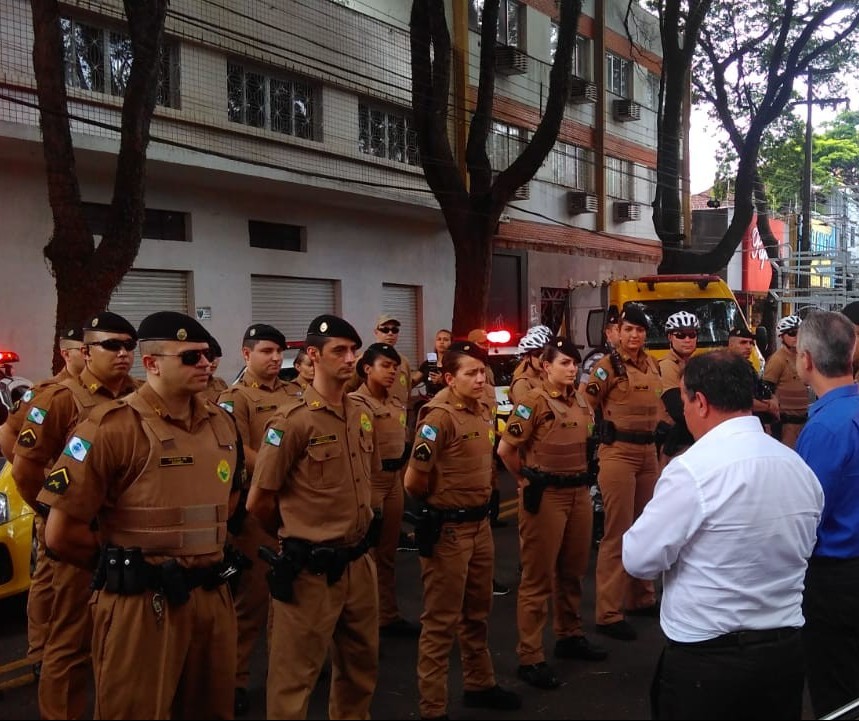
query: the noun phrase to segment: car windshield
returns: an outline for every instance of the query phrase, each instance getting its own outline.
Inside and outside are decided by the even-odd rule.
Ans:
[[[488,358],[488,364],[494,375],[494,386],[509,386],[512,381],[513,373],[519,361],[518,356],[513,354],[494,354],[490,351]]]
[[[650,323],[647,338],[647,348],[654,350],[667,349],[669,345],[664,329],[667,318],[678,311],[687,311],[696,315],[700,323],[698,339],[698,347],[727,346],[729,331],[736,327],[748,327],[735,300],[727,299],[700,298],[702,299],[679,299],[652,301],[637,301],[643,306]]]

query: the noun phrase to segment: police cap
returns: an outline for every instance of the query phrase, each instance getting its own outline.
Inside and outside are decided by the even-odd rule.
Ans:
[[[557,348],[560,352],[576,361],[579,365],[582,361],[579,347],[567,338],[557,337],[552,339],[548,345]]]
[[[249,326],[246,330],[243,337],[243,343],[247,341],[270,341],[276,343],[283,350],[286,345],[286,340],[284,334],[276,328],[270,325],[262,323],[257,323]]]
[[[362,378],[366,378],[366,374],[364,368],[365,365],[372,365],[378,357],[385,357],[393,361],[398,365],[401,363],[401,357],[394,347],[385,343],[373,343],[367,347],[357,364],[357,372]]]
[[[471,341],[454,341],[449,347],[447,352],[459,352],[481,361],[485,364],[488,360],[488,356],[485,350],[475,343]]]
[[[62,330],[59,340],[76,341],[83,342],[83,328],[79,325],[73,325]]]
[[[627,302],[624,306],[620,316],[620,323],[628,323],[648,329],[650,325],[650,323],[641,305],[633,302]]]
[[[159,311],[144,318],[139,327],[138,332],[140,341],[159,340],[181,341],[207,343],[211,343],[211,335],[197,320],[185,314],[172,311]]]
[[[138,332],[129,321],[117,314],[109,311],[104,311],[89,318],[85,323],[82,330],[85,331],[99,331],[123,334],[128,334],[134,340],[138,340]]]
[[[214,337],[210,335],[209,340],[209,346],[213,353],[215,358],[221,358],[223,355],[222,349],[219,343]]]
[[[329,314],[323,314],[313,319],[308,327],[307,334],[308,339],[313,337],[322,338],[346,338],[353,341],[359,348],[362,344],[362,340],[353,326],[347,321],[337,316]],[[312,345],[308,340],[307,344]]]
[[[742,326],[733,328],[729,333],[729,337],[733,337],[749,339],[754,339],[754,334],[746,327]]]
[[[859,301],[853,301],[842,308],[840,312],[856,325],[859,325]]]

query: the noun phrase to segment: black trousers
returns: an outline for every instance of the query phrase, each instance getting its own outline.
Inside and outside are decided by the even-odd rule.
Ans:
[[[807,676],[812,707],[816,716],[821,717],[859,697],[859,559],[828,559],[811,557],[806,575],[803,610],[806,622],[802,632],[807,668]]]
[[[768,640],[758,640],[763,632],[733,634],[700,644],[676,644],[669,641],[660,658],[651,689],[651,706],[653,719],[801,719],[804,678],[802,643],[799,630],[784,629]]]

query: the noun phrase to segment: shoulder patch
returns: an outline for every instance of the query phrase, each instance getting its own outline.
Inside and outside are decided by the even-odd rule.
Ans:
[[[24,448],[31,448],[35,445],[37,438],[35,431],[31,428],[27,428],[20,433],[17,439],[17,443]]]
[[[531,417],[533,410],[532,408],[523,404],[518,404],[514,412],[515,415],[527,420]]]
[[[33,406],[27,415],[26,420],[38,425],[42,425],[47,415],[47,410]]]
[[[234,401],[230,400],[226,400],[218,403],[219,407],[232,414],[234,411]]]
[[[360,425],[362,429],[366,432],[373,432],[373,425],[369,417],[366,413],[362,412],[360,418]]]
[[[264,442],[266,444],[278,447],[281,445],[284,431],[272,428],[268,428],[266,432]]]
[[[43,485],[44,489],[50,492],[60,495],[64,494],[69,486],[70,481],[66,467],[61,467],[52,471],[46,478]]]
[[[432,453],[430,446],[425,441],[416,446],[413,452],[412,457],[416,460],[425,462],[431,459]]]
[[[604,381],[609,377],[605,369],[601,367],[597,367],[594,372],[594,375],[600,380]]]
[[[599,395],[600,390],[600,386],[595,383],[589,383],[586,387],[586,393],[595,396]]]
[[[72,458],[79,462],[83,462],[85,459],[91,447],[91,442],[78,436],[72,435],[62,453]]]
[[[419,431],[419,436],[433,442],[437,439],[438,429],[437,427],[427,424],[423,424]]]
[[[506,429],[509,434],[515,437],[522,435],[523,429],[521,423],[516,420],[508,425]]]

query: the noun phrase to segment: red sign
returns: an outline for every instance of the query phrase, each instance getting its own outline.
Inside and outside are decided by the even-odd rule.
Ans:
[[[765,291],[769,289],[772,276],[772,269],[767,252],[757,228],[757,216],[754,215],[750,225],[747,229],[742,240],[742,275],[744,291]],[[778,239],[778,228],[772,229]]]

